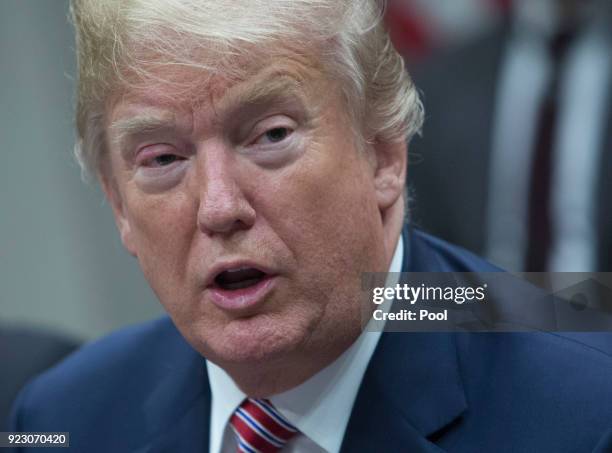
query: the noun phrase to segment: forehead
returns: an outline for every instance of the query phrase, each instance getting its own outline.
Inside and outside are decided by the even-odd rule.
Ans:
[[[231,68],[220,68],[212,74],[197,67],[186,67],[179,70],[168,71],[161,67],[141,78],[135,83],[126,83],[108,103],[107,114],[107,126],[112,129],[120,118],[133,118],[137,115],[145,117],[152,115],[144,110],[163,112],[166,120],[172,115],[167,112],[224,111],[239,105],[256,107],[260,103],[292,97],[313,108],[320,103],[322,90],[329,88],[333,83],[324,70],[320,61],[312,56],[285,53],[264,60],[248,61],[244,58],[236,58]]]

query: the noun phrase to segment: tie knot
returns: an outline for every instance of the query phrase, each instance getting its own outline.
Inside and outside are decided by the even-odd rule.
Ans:
[[[297,434],[298,430],[279,413],[269,400],[247,398],[236,410],[230,419],[230,423],[236,433],[238,444],[238,452],[251,453],[274,453],[279,451],[291,438]]]

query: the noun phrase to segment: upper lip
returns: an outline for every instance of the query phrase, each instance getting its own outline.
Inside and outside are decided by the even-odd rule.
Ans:
[[[239,269],[254,268],[264,273],[268,276],[276,273],[267,266],[245,259],[238,259],[240,260],[221,261],[214,264],[205,275],[204,284],[205,287],[214,286],[216,277],[223,272],[232,269]]]

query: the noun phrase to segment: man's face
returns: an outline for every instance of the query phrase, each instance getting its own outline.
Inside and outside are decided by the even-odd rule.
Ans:
[[[224,368],[280,362],[305,365],[315,358],[331,361],[355,339],[359,332],[359,293],[361,272],[387,270],[391,251],[386,250],[376,156],[357,150],[338,88],[304,60],[280,58],[238,83],[216,83],[199,104],[169,102],[163,88],[153,88],[147,93],[125,93],[108,112],[107,135],[110,151],[110,176],[105,182],[125,247],[137,257],[146,278],[180,331],[195,349]]]

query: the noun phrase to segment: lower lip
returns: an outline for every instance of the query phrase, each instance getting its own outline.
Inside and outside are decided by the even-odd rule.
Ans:
[[[256,284],[245,288],[233,290],[228,290],[218,287],[208,288],[208,292],[213,303],[218,307],[224,310],[231,311],[238,311],[254,307],[263,300],[273,287],[275,279],[275,276],[268,276]]]

